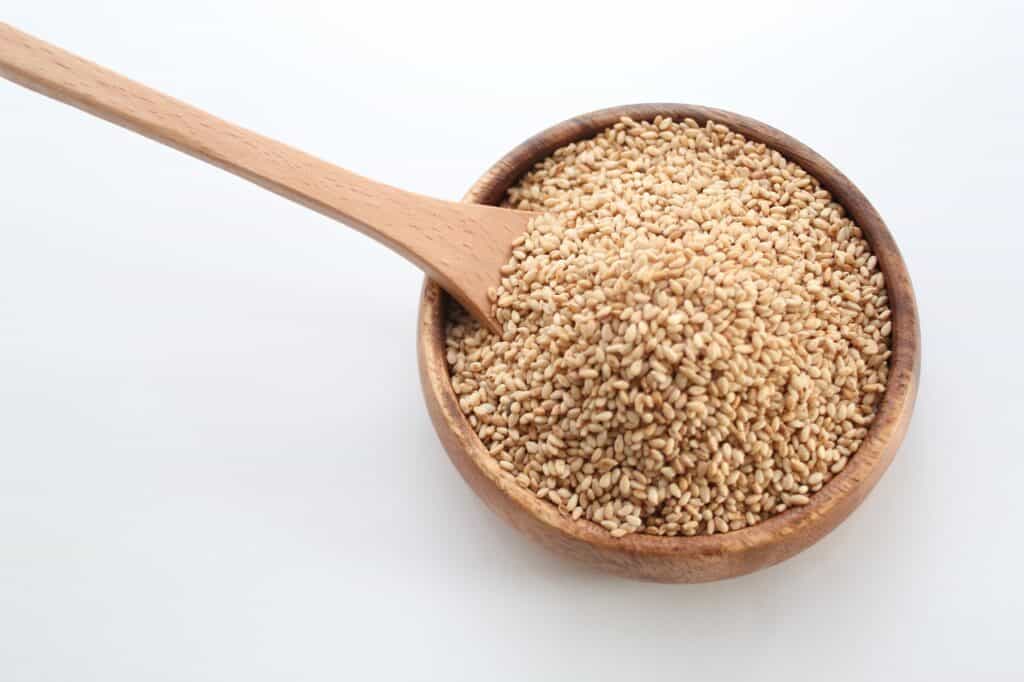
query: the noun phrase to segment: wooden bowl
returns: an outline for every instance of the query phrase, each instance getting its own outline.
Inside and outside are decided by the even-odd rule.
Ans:
[[[920,362],[919,321],[911,282],[904,262],[882,218],[853,183],[821,156],[786,134],[750,118],[717,109],[679,104],[639,104],[605,109],[567,120],[522,143],[489,169],[464,197],[465,202],[500,204],[506,192],[532,165],[565,144],[594,136],[624,116],[646,121],[660,115],[723,123],[738,133],[774,148],[818,178],[866,234],[885,276],[892,316],[892,352],[888,384],[876,418],[862,444],[843,471],[812,496],[810,504],[788,510],[752,527],[713,536],[669,537],[635,534],[616,540],[602,527],[584,519],[574,521],[560,514],[554,505],[518,485],[491,457],[460,410],[450,382],[444,345],[446,296],[438,284],[425,280],[419,313],[418,350],[421,380],[427,406],[436,430],[453,463],[470,486],[499,516],[538,542],[556,552],[613,573],[632,578],[664,582],[701,582],[733,577],[767,567],[795,555],[823,537],[849,515],[875,485],[892,460],[907,430],[916,394]]]

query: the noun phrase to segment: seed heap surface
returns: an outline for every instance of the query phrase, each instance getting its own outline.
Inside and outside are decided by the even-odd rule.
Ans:
[[[496,337],[456,306],[449,313],[446,356],[461,409],[500,468],[573,519],[590,519],[617,537],[636,532],[670,536],[720,533],[749,526],[791,507],[802,505],[846,465],[863,441],[885,388],[891,323],[883,277],[863,235],[815,179],[777,152],[717,124],[659,118],[646,123],[625,119],[591,139],[565,146],[540,163],[508,192],[507,206],[543,212],[517,242],[492,298],[503,333]]]

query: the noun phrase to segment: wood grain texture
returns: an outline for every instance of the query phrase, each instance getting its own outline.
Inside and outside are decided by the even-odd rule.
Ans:
[[[499,268],[509,260],[511,242],[525,230],[531,214],[478,204],[450,202],[411,193],[370,180],[288,146],[226,122],[200,110],[0,23],[0,74],[13,82],[78,108],[219,167],[363,232],[413,262],[442,286],[479,319],[496,328],[486,290],[499,282]]]
[[[421,381],[430,416],[447,453],[465,480],[493,511],[534,540],[559,553],[624,577],[663,582],[702,582],[733,577],[767,567],[795,555],[830,532],[859,505],[890,464],[906,432],[916,396],[920,361],[920,330],[915,298],[906,266],[884,221],[853,183],[817,153],[786,134],[750,118],[717,109],[679,104],[642,104],[607,109],[579,116],[550,128],[517,147],[488,170],[466,195],[466,202],[494,204],[502,200],[506,192],[532,165],[563,145],[593,136],[623,116],[646,121],[660,114],[678,119],[690,117],[701,123],[711,119],[778,150],[819,179],[867,235],[885,276],[892,313],[893,331],[889,381],[876,418],[863,443],[848,465],[803,507],[791,509],[754,526],[720,535],[669,538],[636,534],[617,539],[589,520],[572,521],[560,515],[554,506],[520,487],[489,455],[460,410],[450,382],[444,351],[445,297],[440,287],[428,279],[424,283],[420,308],[418,347]]]

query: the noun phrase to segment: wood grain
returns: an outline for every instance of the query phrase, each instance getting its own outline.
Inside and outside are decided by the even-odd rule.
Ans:
[[[791,509],[754,526],[720,535],[668,538],[636,534],[617,539],[591,521],[572,521],[560,515],[554,506],[521,488],[490,456],[459,409],[450,381],[444,353],[445,297],[440,287],[428,279],[424,283],[420,308],[418,347],[421,381],[428,409],[442,444],[461,475],[493,511],[534,540],[560,554],[625,577],[663,582],[700,582],[733,577],[767,567],[794,555],[825,536],[859,505],[890,464],[906,432],[916,396],[920,361],[920,330],[915,299],[907,269],[890,232],[879,214],[851,181],[817,153],[786,134],[747,117],[713,108],[679,104],[642,104],[607,109],[579,116],[550,128],[517,147],[488,170],[466,195],[464,201],[488,204],[500,203],[505,193],[532,165],[563,145],[593,136],[623,116],[646,121],[660,114],[678,119],[690,117],[702,123],[711,118],[754,140],[773,147],[817,177],[864,231],[885,275],[892,314],[893,331],[889,381],[877,416],[863,443],[848,465],[803,507]]]
[[[373,181],[288,146],[229,123],[19,31],[0,22],[0,74],[13,82],[78,108],[219,167],[363,232],[413,262],[442,286],[479,319],[496,329],[486,290],[499,282],[499,268],[509,260],[511,242],[525,230],[531,214],[476,204],[450,202],[411,193]]]

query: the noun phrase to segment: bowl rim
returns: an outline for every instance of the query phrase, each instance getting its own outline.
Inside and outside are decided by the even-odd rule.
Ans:
[[[807,505],[790,509],[747,528],[711,535],[665,537],[636,533],[618,539],[593,521],[566,518],[551,504],[516,484],[513,475],[501,469],[486,449],[459,408],[450,380],[444,349],[446,295],[430,279],[425,280],[420,305],[419,354],[424,393],[438,432],[457,468],[492,508],[521,529],[529,531],[517,515],[515,507],[546,526],[547,544],[583,542],[598,551],[597,563],[629,562],[636,557],[673,557],[678,561],[695,563],[699,568],[681,568],[682,578],[713,579],[742,574],[783,560],[816,542],[848,516],[885,472],[905,434],[916,397],[920,360],[919,317],[907,267],[885,222],[863,194],[842,172],[797,139],[751,118],[715,108],[687,104],[651,103],[612,107],[577,116],[557,124],[526,140],[492,165],[468,191],[463,202],[497,204],[508,188],[536,163],[563,145],[591,137],[626,116],[638,121],[662,115],[677,119],[692,118],[702,125],[710,118],[753,140],[767,144],[815,176],[865,233],[885,277],[893,326],[889,378],[875,419],[859,449],[851,456],[845,468],[818,491]],[[505,509],[480,488],[481,476],[515,505]],[[659,569],[646,578],[671,580],[681,577]],[[707,563],[731,554],[729,565],[716,570]],[[628,565],[604,566],[623,573],[630,573]],[[461,448],[466,458],[459,458],[452,448]]]

